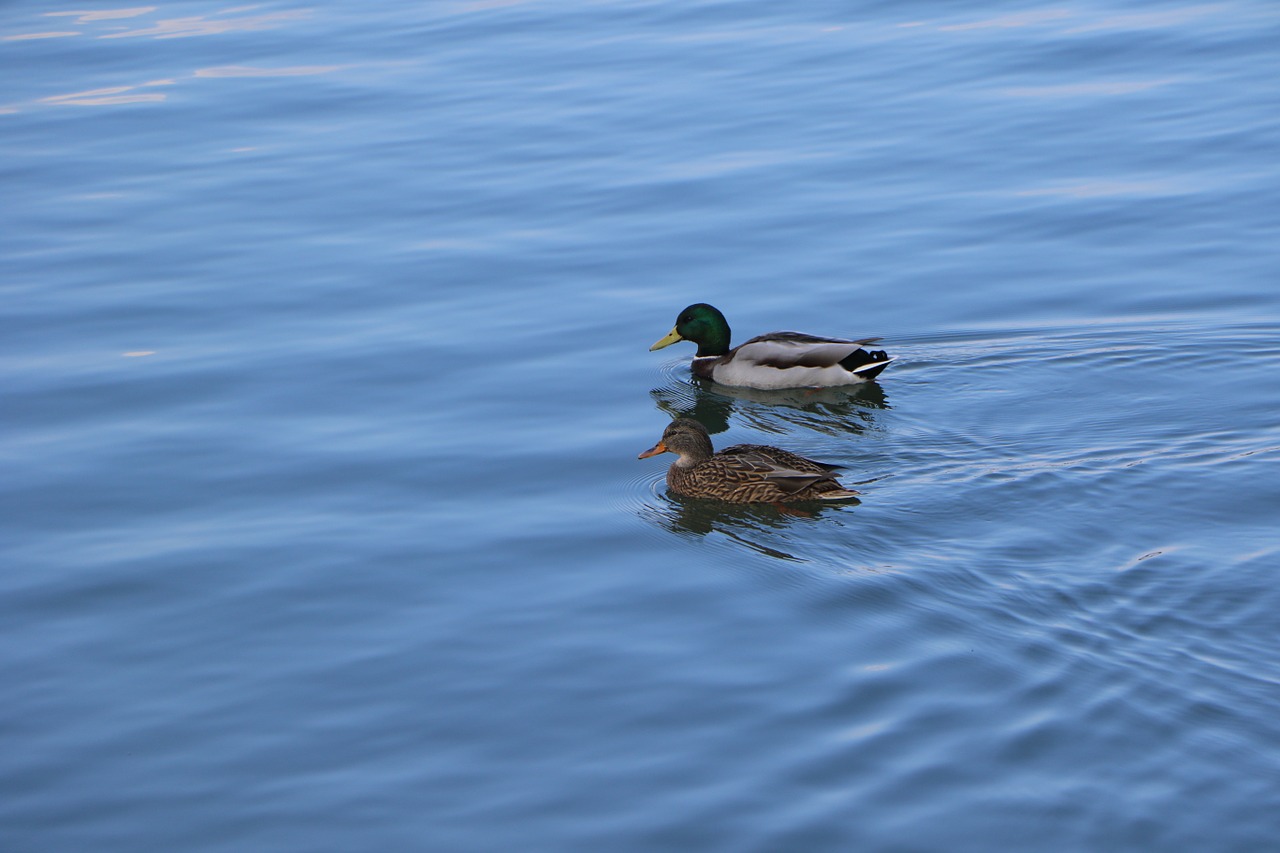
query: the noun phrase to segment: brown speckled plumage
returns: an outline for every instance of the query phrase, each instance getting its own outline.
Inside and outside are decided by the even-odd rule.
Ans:
[[[681,457],[668,469],[667,482],[670,491],[690,497],[710,498],[737,503],[786,503],[802,501],[847,499],[856,496],[856,492],[842,487],[833,474],[835,466],[825,465],[779,448],[757,445],[735,445],[715,454],[708,433],[699,422],[681,417],[673,421],[666,429],[660,442],[640,457],[644,458],[664,452],[672,452]]]

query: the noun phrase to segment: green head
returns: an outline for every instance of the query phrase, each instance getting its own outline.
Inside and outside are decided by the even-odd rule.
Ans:
[[[723,355],[729,351],[730,335],[730,328],[722,313],[713,306],[702,302],[686,307],[679,315],[675,326],[671,332],[649,348],[652,352],[683,340],[698,343],[698,357]]]

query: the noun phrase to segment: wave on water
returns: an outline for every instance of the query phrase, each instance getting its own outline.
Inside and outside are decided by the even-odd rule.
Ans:
[[[1234,387],[1254,385],[1260,368],[1280,357],[1280,329],[1270,323],[1211,328],[1189,322],[1163,321],[991,330],[909,337],[897,342],[898,363],[878,383],[852,390],[765,392],[728,388],[688,377],[686,360],[663,364],[664,384],[650,391],[656,407],[672,416],[693,417],[708,426],[718,447],[741,442],[771,443],[846,468],[846,483],[865,483],[863,505],[804,519],[779,514],[776,509],[708,507],[664,495],[655,476],[654,494],[639,507],[640,514],[671,532],[713,537],[727,546],[788,559],[822,561],[835,553],[846,566],[852,552],[903,551],[904,544],[882,540],[889,529],[878,522],[846,526],[832,521],[885,513],[902,520],[945,511],[947,528],[962,529],[966,520],[1005,519],[1011,530],[1023,527],[1051,529],[1079,504],[1124,507],[1135,501],[1182,502],[1179,486],[1218,476],[1225,464],[1244,469],[1280,454],[1280,427],[1260,400],[1242,410],[1238,401],[1256,399],[1256,393]],[[934,551],[959,553],[968,545],[943,540]]]

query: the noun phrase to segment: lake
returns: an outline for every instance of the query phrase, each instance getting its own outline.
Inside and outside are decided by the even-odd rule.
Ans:
[[[654,0],[218,4],[187,2],[90,10],[17,0],[0,19],[3,299],[0,625],[0,847],[7,851],[256,850],[1261,851],[1280,835],[1280,55],[1280,8],[1271,3],[796,4]],[[693,380],[689,343],[648,351],[693,301],[721,307],[738,341],[774,329],[873,337],[896,359],[875,383],[853,389],[761,393]],[[701,420],[717,445],[768,442],[838,465],[860,501],[798,512],[686,500],[666,493],[667,457],[637,459],[680,414]]]

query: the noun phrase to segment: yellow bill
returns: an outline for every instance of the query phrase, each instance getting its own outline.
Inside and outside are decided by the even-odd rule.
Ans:
[[[655,351],[664,348],[680,341],[684,340],[674,327],[668,334],[656,342],[650,347],[650,351]]]

